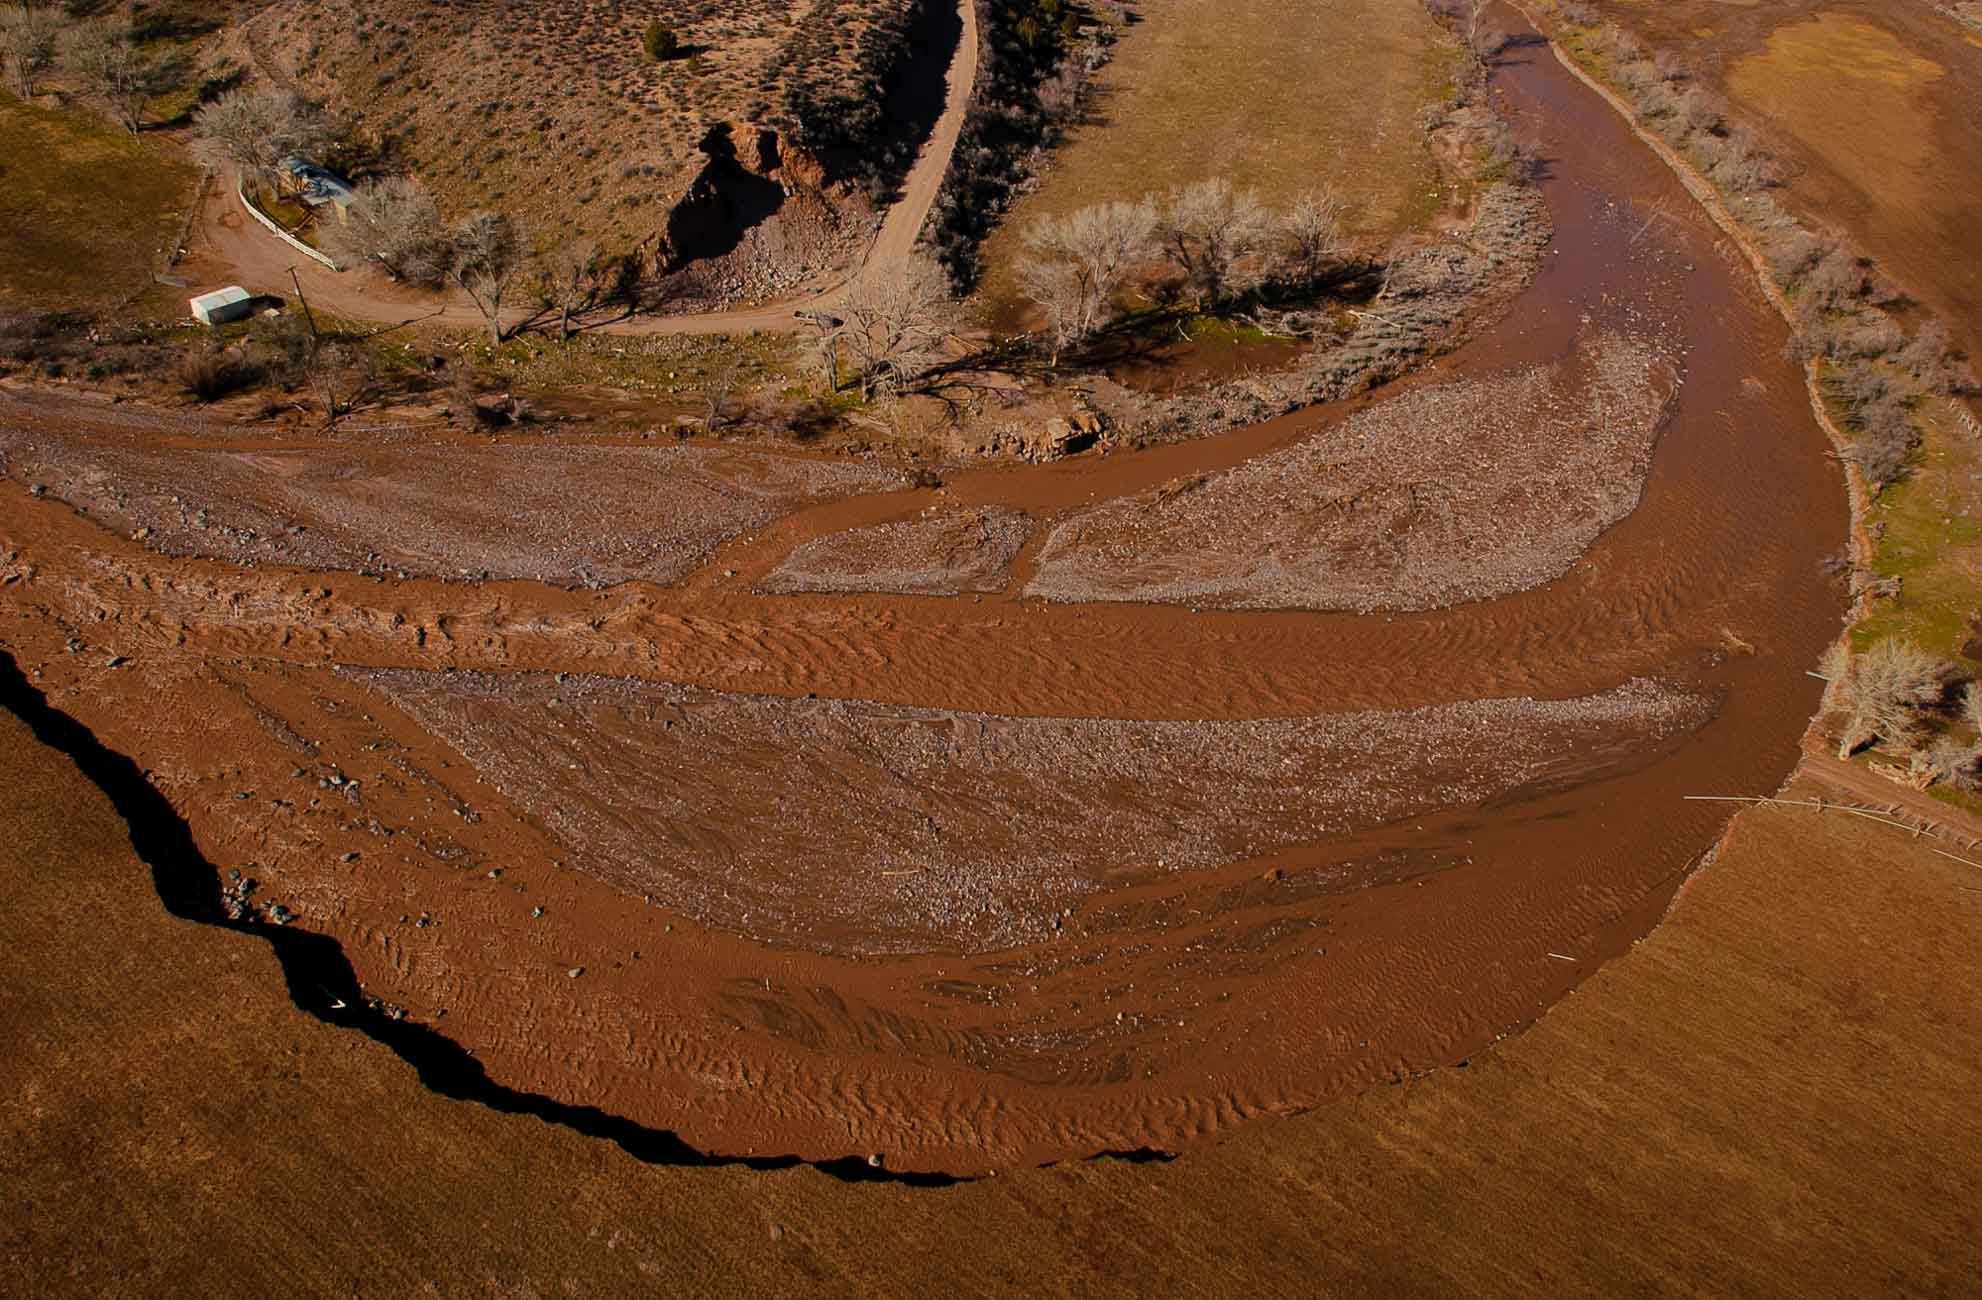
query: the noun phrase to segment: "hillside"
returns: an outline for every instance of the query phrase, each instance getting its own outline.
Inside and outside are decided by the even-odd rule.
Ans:
[[[431,186],[450,213],[497,205],[522,216],[537,233],[594,238],[609,249],[645,248],[661,266],[730,253],[748,235],[773,276],[839,259],[912,160],[922,98],[917,72],[939,84],[948,54],[922,0],[762,0],[742,5],[670,0],[627,6],[605,0],[561,0],[527,5],[501,0],[418,0],[385,11],[350,0],[282,0],[243,28],[241,53],[264,75],[303,86],[349,118],[374,167],[408,166]],[[676,31],[682,47],[671,59],[650,59],[641,36],[657,20]]]

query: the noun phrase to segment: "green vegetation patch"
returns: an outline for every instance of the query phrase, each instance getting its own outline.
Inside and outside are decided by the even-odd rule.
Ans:
[[[197,172],[157,144],[77,112],[41,107],[0,93],[0,301],[50,308],[94,308],[114,302],[146,288],[157,256],[174,232],[192,193]]]
[[[1982,611],[1982,522],[1977,513],[1982,457],[1972,442],[1954,427],[1946,402],[1934,402],[1922,424],[1923,441],[1911,473],[1879,494],[1868,522],[1881,530],[1872,566],[1880,577],[1900,579],[1899,597],[1877,602],[1871,614],[1853,629],[1853,644],[1861,649],[1890,636],[1907,636],[1934,653],[1958,656],[1967,638],[1965,616]]]

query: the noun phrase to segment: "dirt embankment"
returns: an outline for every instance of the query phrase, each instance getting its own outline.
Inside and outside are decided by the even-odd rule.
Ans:
[[[1093,1150],[1176,1146],[1470,1054],[1537,1013],[1650,927],[1729,811],[1679,796],[1772,781],[1791,766],[1817,687],[1803,672],[1834,633],[1842,597],[1819,565],[1845,532],[1841,497],[1775,319],[1676,183],[1550,59],[1506,66],[1501,85],[1544,149],[1556,244],[1505,326],[1402,390],[1220,438],[1033,468],[974,469],[935,487],[881,493],[849,480],[802,506],[804,473],[753,455],[669,499],[619,455],[556,459],[564,516],[503,463],[537,464],[504,444],[398,455],[387,478],[421,484],[396,507],[349,513],[348,551],[374,553],[445,526],[447,491],[487,475],[514,486],[548,570],[657,535],[731,536],[674,587],[633,580],[607,591],[335,573],[165,553],[79,515],[122,492],[88,470],[142,413],[17,410],[16,446],[67,464],[79,501],[16,494],[0,523],[0,638],[38,688],[148,770],[215,864],[259,883],[240,905],[341,944],[372,998],[470,1050],[500,1083],[668,1130],[707,1150],[833,1157],[880,1151],[892,1167],[973,1172]],[[1686,360],[1639,497],[1558,579],[1490,600],[1388,616],[1027,600],[1024,549],[1002,593],[769,595],[750,586],[814,539],[913,519],[930,506],[1011,509],[1042,521],[1273,453],[1420,390],[1575,364],[1578,337],[1628,307]],[[1341,716],[1427,709],[1460,719],[1607,693],[1640,676],[1720,706],[1698,726],[1627,726],[1631,743],[1551,724],[1503,755],[1469,733]],[[781,942],[807,907],[873,924],[903,835],[936,870],[898,877],[920,938],[883,958]],[[912,774],[963,714],[986,715],[981,780],[935,785]],[[1091,827],[1019,821],[1056,778],[1064,817],[1127,816],[1105,860],[1081,849]],[[693,753],[666,727],[676,688],[771,697],[715,704]],[[792,839],[775,908],[752,896],[753,844],[771,826]],[[1000,930],[972,871],[1048,882],[1015,890],[1023,927]],[[1376,799],[1328,772],[1333,743],[1390,776]],[[228,490],[280,519],[281,478],[250,464]],[[1279,773],[1239,762],[1278,729],[1334,742],[1284,750]],[[757,481],[801,485],[745,498],[781,517],[738,527],[735,492]],[[651,849],[657,837],[692,846],[693,879]],[[1227,774],[1230,809],[1187,776],[1201,767]],[[1490,422],[1481,437],[1520,455],[1522,426]],[[1371,415],[1372,437],[1436,434]],[[1204,814],[1165,825],[1162,804],[1180,798]],[[167,426],[166,447],[222,451]],[[1015,847],[972,854],[961,832]],[[1730,629],[1756,653],[1729,656]]]

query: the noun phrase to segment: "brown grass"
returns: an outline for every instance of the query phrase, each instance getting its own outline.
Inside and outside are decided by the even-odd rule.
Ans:
[[[1078,130],[1057,150],[1041,187],[1017,203],[987,247],[985,294],[992,302],[1007,302],[1015,291],[1010,272],[1023,231],[1036,218],[1216,176],[1257,189],[1268,203],[1281,203],[1314,186],[1333,188],[1352,204],[1350,229],[1376,239],[1424,219],[1435,207],[1436,169],[1416,119],[1423,106],[1442,95],[1454,53],[1419,4],[1366,0],[1290,5],[1281,0],[1145,0],[1141,22],[1123,28],[1113,61],[1099,76],[1093,123]]]
[[[538,231],[576,231],[621,251],[654,234],[706,159],[697,147],[712,126],[726,122],[781,127],[789,144],[805,106],[839,93],[859,105],[884,33],[900,28],[908,0],[754,0],[733,4],[669,0],[628,7],[615,0],[560,0],[521,6],[417,0],[382,8],[346,0],[283,0],[255,17],[245,43],[259,62],[281,69],[352,116],[362,136],[391,139],[452,213],[499,206],[523,215]],[[657,63],[643,51],[643,31],[652,20],[672,25],[683,43],[681,56]]]
[[[131,135],[79,111],[57,110],[0,93],[0,303],[86,310],[112,304],[146,288],[159,255],[176,231],[178,215],[189,201],[195,174],[192,168],[152,140]]]

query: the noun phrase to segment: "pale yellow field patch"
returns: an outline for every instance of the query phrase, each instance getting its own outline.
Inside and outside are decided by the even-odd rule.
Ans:
[[[1143,0],[1140,20],[1122,29],[1114,60],[1099,76],[1092,124],[1081,126],[1055,153],[1041,186],[1018,202],[986,249],[987,295],[998,296],[1023,230],[1041,215],[1058,215],[1098,201],[1135,198],[1198,179],[1222,176],[1276,204],[1311,187],[1330,187],[1351,203],[1354,228],[1379,235],[1419,221],[1433,209],[1434,165],[1416,119],[1425,104],[1442,94],[1457,49],[1417,4],[1393,0]]]
[[[1858,19],[1828,13],[1783,27],[1771,34],[1763,50],[1739,60],[1727,78],[1734,98],[1762,112],[1796,136],[1802,145],[1872,193],[1895,195],[1921,191],[1916,197],[1932,206],[1934,179],[1936,110],[1928,87],[1945,74],[1941,65],[1915,53],[1884,29]]]

